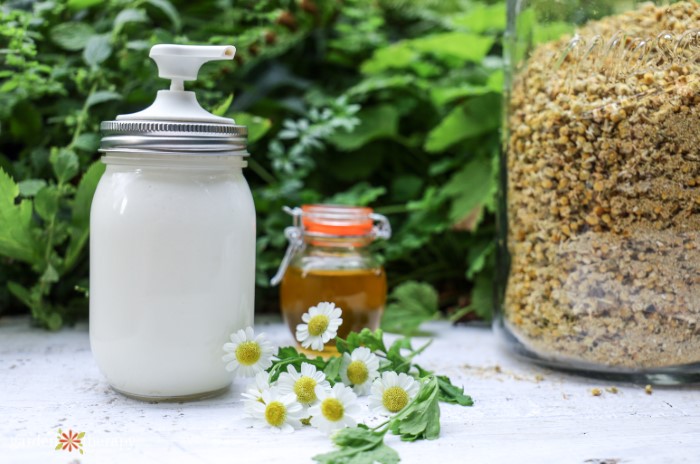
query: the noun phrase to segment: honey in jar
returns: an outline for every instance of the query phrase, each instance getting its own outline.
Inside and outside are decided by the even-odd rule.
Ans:
[[[386,275],[381,264],[367,247],[377,238],[388,238],[390,234],[389,224],[385,217],[374,213],[371,208],[330,205],[305,205],[301,207],[287,210],[295,217],[295,226],[288,228],[285,232],[291,244],[277,276],[273,279],[273,283],[281,281],[280,302],[282,316],[292,332],[296,332],[297,325],[302,323],[302,315],[321,302],[330,302],[341,309],[343,322],[338,331],[338,336],[345,339],[350,331],[360,332],[363,328],[378,329],[386,300],[387,292]],[[337,353],[332,339],[321,352],[304,349],[308,354],[329,356]]]

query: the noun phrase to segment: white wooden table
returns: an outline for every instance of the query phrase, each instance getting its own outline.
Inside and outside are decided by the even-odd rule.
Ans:
[[[405,463],[700,463],[700,396],[698,388],[655,388],[651,396],[639,385],[617,384],[617,395],[604,390],[613,384],[561,374],[528,365],[510,357],[486,327],[452,327],[439,321],[425,327],[436,336],[433,345],[416,360],[425,367],[449,376],[476,400],[472,408],[442,405],[442,434],[439,440],[403,444],[391,435],[386,442],[396,448]],[[26,318],[0,318],[0,463],[142,463],[311,463],[311,456],[334,449],[326,436],[308,427],[289,435],[272,434],[243,419],[240,394],[244,386],[240,381],[222,397],[191,403],[145,403],[127,398],[111,390],[91,357],[86,324],[52,333],[30,328]],[[55,450],[58,429],[84,431],[84,455]],[[280,323],[265,323],[257,325],[277,344],[291,344],[293,338]],[[604,394],[596,397],[590,393],[592,388],[600,388]]]

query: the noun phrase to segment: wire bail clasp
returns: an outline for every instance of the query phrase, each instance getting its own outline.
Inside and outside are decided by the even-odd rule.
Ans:
[[[372,233],[373,237],[377,238],[386,239],[391,238],[392,233],[392,229],[389,221],[387,217],[383,215],[375,213],[368,215],[372,220],[377,222],[377,224],[373,226]]]
[[[281,281],[294,255],[304,247],[303,234],[301,223],[302,209],[297,207],[291,208],[284,206],[282,209],[293,217],[293,225],[285,228],[284,234],[289,243],[284,256],[276,273],[271,279],[269,283],[273,286],[277,286]]]

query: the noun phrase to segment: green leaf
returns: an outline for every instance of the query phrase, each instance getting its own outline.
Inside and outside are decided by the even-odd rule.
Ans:
[[[466,275],[468,280],[473,280],[474,277],[485,268],[489,260],[493,255],[496,249],[496,243],[495,239],[489,239],[489,240],[478,243],[470,247],[467,260],[469,264]]]
[[[445,376],[436,376],[440,390],[439,393],[439,401],[451,404],[457,404],[463,406],[472,406],[474,403],[471,397],[464,394],[464,390],[463,387],[458,387],[452,384],[451,380]]]
[[[70,9],[77,10],[88,8],[102,3],[106,0],[68,0],[67,5]]]
[[[58,282],[60,277],[58,273],[54,267],[49,263],[41,276],[40,275],[39,281],[44,284],[50,284]]]
[[[18,183],[19,189],[19,194],[24,197],[31,197],[37,194],[37,192],[47,185],[46,181],[43,179],[27,179],[22,181]]]
[[[327,363],[323,371],[327,379],[331,382],[335,382],[339,375],[340,368],[342,363],[342,356],[331,357],[331,358],[327,360]]]
[[[465,61],[480,62],[487,54],[494,44],[494,38],[461,32],[446,32],[426,36],[412,40],[411,44],[414,49],[424,53],[428,53],[445,58],[454,58]]]
[[[96,161],[90,166],[81,179],[74,198],[72,211],[70,231],[70,239],[65,257],[65,269],[68,270],[72,268],[76,262],[87,242],[89,237],[89,218],[92,199],[98,183],[105,169],[105,165],[101,161]]]
[[[123,98],[121,94],[117,93],[118,92],[103,90],[105,91],[97,91],[89,95],[86,101],[86,105],[88,108],[95,105],[105,102],[115,100],[120,100]]]
[[[19,204],[15,204],[15,200],[19,194],[19,187],[4,170],[0,168],[0,254],[32,264],[37,264],[42,260],[39,251],[39,246],[34,237],[32,219],[32,205],[30,200],[22,200]]]
[[[390,302],[387,307],[382,318],[382,329],[388,332],[410,335],[414,334],[422,323],[435,318],[438,310],[438,295],[436,291],[430,284],[412,281],[408,281],[395,288],[389,298]]]
[[[56,331],[61,328],[63,324],[63,320],[60,314],[56,312],[52,312],[47,318],[45,318],[44,322],[47,328],[51,331]]]
[[[77,138],[73,144],[73,146],[77,149],[85,151],[89,153],[94,153],[99,147],[101,138],[99,134],[93,133],[81,133]]]
[[[482,96],[470,99],[450,112],[428,135],[425,145],[426,151],[433,153],[441,152],[458,142],[465,139],[493,131],[499,127],[501,120],[501,99],[499,95],[494,93],[489,93]]]
[[[113,26],[115,33],[119,33],[125,24],[134,22],[139,23],[143,23],[148,22],[148,17],[144,10],[138,9],[127,8],[119,12],[114,21]]]
[[[170,1],[166,0],[146,0],[146,2],[161,11],[172,23],[176,31],[181,29],[181,21],[180,14]]]
[[[111,55],[112,51],[111,39],[109,34],[101,34],[97,35],[94,35],[89,38],[84,50],[83,51],[83,58],[86,64],[92,67],[96,67],[107,59]]]
[[[465,97],[478,96],[492,92],[491,88],[487,86],[474,85],[465,82],[465,84],[455,87],[444,88],[440,87],[433,88],[431,92],[431,98],[435,106],[443,106],[457,99],[461,99]]]
[[[326,367],[326,362],[321,357],[309,358],[304,354],[298,352],[293,346],[288,346],[286,347],[280,347],[276,355],[277,360],[273,362],[272,366],[268,370],[271,382],[276,381],[281,373],[287,371],[288,366],[291,366],[300,372],[301,364],[306,363],[313,365],[320,370],[324,370]]]
[[[79,160],[77,155],[71,150],[61,148],[63,149],[53,149],[50,155],[49,159],[59,184],[65,183],[73,178],[78,173],[79,167]]]
[[[454,16],[449,20],[454,27],[460,27],[479,34],[489,31],[499,32],[505,30],[506,22],[506,6],[505,1],[491,5],[486,5],[479,3],[473,4],[472,8],[466,13]]]
[[[356,150],[374,140],[384,138],[391,138],[397,135],[398,131],[399,113],[395,108],[387,105],[362,109],[357,115],[361,123],[350,132],[336,132],[329,137],[329,142],[336,146],[339,150],[351,151]]]
[[[336,347],[339,353],[350,353],[358,347],[365,346],[372,351],[379,351],[384,353],[388,352],[383,340],[383,332],[380,328],[373,332],[367,328],[363,328],[361,332],[349,332],[347,339],[344,340],[339,337],[336,338]]]
[[[420,439],[426,439],[430,440],[439,438],[440,428],[439,387],[438,380],[434,375],[423,382],[419,391],[413,401],[394,417],[390,423],[390,428],[393,434],[400,436],[403,441],[414,441]]]
[[[55,185],[50,185],[41,189],[36,195],[34,199],[34,206],[37,213],[40,217],[46,221],[49,221],[53,219],[58,211],[60,198],[60,193]]]
[[[234,96],[232,92],[228,97],[213,109],[211,113],[217,116],[224,116],[233,101]]]
[[[504,89],[504,74],[502,70],[498,70],[490,75],[487,82],[487,87],[496,93],[503,93]]]
[[[362,64],[360,69],[363,74],[377,74],[389,69],[402,69],[407,68],[419,58],[419,54],[413,50],[404,43],[398,43],[374,51],[373,56]]]
[[[397,452],[383,443],[384,432],[374,432],[362,426],[352,428],[346,428],[340,430],[332,436],[332,440],[340,449],[336,451],[315,456],[311,459],[321,464],[395,464],[399,462],[400,458]]]
[[[37,303],[34,299],[32,295],[26,288],[19,284],[13,281],[7,281],[7,287],[11,293],[27,307],[32,308]]]
[[[340,192],[331,197],[326,200],[326,203],[331,204],[361,206],[365,206],[370,204],[386,193],[386,187],[373,187],[364,181],[360,183],[356,184],[349,190],[344,192]]]
[[[483,214],[483,207],[491,198],[494,194],[496,187],[495,175],[492,171],[492,165],[491,160],[481,157],[477,157],[469,162],[458,172],[453,176],[443,188],[443,193],[453,199],[449,217],[454,224],[463,221],[468,221],[462,228],[466,230],[473,230],[479,223]]]
[[[271,120],[246,113],[236,113],[232,116],[237,124],[246,126],[248,130],[248,143],[251,144],[262,138],[270,129],[272,126]]]
[[[455,31],[434,34],[414,39],[406,40],[375,50],[372,57],[361,65],[362,73],[371,75],[376,74],[392,69],[410,69],[420,76],[432,76],[440,73],[440,69],[424,59],[422,55],[430,55],[454,65],[465,61],[474,62],[480,62],[494,45],[494,38],[470,33]]]
[[[64,49],[70,51],[75,51],[82,50],[87,45],[88,41],[95,33],[94,29],[91,25],[81,22],[68,22],[61,23],[51,29],[49,35],[51,39],[55,44]]]
[[[494,294],[493,270],[479,273],[474,280],[474,286],[472,289],[471,301],[469,305],[455,312],[450,318],[452,321],[456,321],[470,313],[474,313],[480,318],[487,321],[491,320],[495,309]]]
[[[387,352],[386,360],[389,362],[379,370],[383,371],[393,371],[399,373],[408,373],[411,367],[411,359],[402,355],[401,350],[409,350],[413,351],[410,338],[401,338],[394,341]]]

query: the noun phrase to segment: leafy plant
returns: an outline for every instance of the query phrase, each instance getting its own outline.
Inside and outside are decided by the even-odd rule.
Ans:
[[[436,288],[439,308],[459,308],[488,317],[491,302],[479,296],[492,280],[494,247],[483,246],[492,240],[501,82],[500,35],[504,28],[503,3],[487,4],[465,0],[435,1],[358,0],[328,1],[246,0],[242,1],[126,0],[103,2],[84,0],[27,2],[11,0],[0,7],[0,125],[0,166],[2,173],[0,237],[11,237],[11,242],[0,241],[0,279],[13,282],[0,288],[0,309],[16,313],[28,306],[38,324],[52,328],[87,314],[87,211],[101,165],[98,161],[99,122],[146,107],[167,83],[158,79],[154,64],[147,57],[149,48],[156,43],[233,43],[237,48],[235,62],[203,67],[198,81],[187,85],[198,93],[202,106],[249,126],[249,180],[258,210],[257,309],[277,311],[276,291],[268,285],[286,246],[283,231],[289,220],[281,206],[324,201],[369,205],[390,218],[395,234],[391,240],[377,244],[376,251],[384,257],[391,287],[414,279]],[[401,307],[432,317],[435,305],[418,309],[398,286],[387,314],[392,330],[417,331],[418,316],[402,328],[391,315]]]

